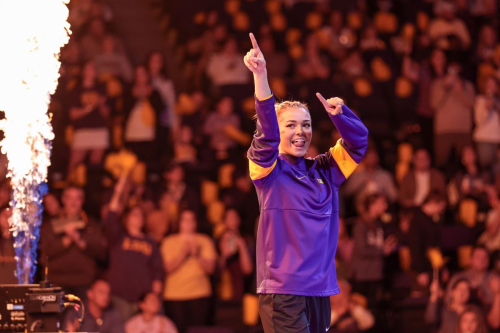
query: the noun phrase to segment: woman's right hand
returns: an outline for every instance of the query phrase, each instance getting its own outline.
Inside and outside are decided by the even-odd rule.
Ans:
[[[266,63],[263,55],[258,45],[253,33],[249,33],[252,44],[252,49],[245,55],[243,59],[245,64],[250,71],[257,75],[266,73]]]
[[[114,189],[114,193],[122,195],[121,194],[123,193],[128,181],[129,174],[127,171],[123,171],[115,185]]]
[[[438,295],[440,291],[440,288],[439,281],[435,280],[431,282],[430,289],[430,293],[434,295]]]
[[[438,300],[442,295],[442,291],[438,280],[433,280],[430,286],[430,296],[429,301],[433,303],[437,302]]]

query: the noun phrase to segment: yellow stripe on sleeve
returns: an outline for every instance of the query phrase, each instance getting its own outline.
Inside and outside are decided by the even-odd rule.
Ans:
[[[358,165],[352,158],[346,150],[340,143],[340,138],[334,147],[330,148],[330,151],[332,155],[346,179],[351,175]]]
[[[272,94],[267,97],[262,99],[258,98],[259,101],[264,101],[269,99],[274,95]]]
[[[253,180],[261,179],[269,175],[276,165],[276,160],[271,167],[266,167],[268,168],[262,167],[260,166],[251,160],[249,158],[249,162],[250,178]]]

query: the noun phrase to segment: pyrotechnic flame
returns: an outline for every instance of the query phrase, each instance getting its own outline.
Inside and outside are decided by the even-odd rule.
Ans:
[[[59,58],[60,48],[69,41],[70,27],[67,21],[68,15],[67,0],[0,0],[0,110],[5,111],[5,119],[0,122],[0,128],[4,133],[4,139],[0,144],[8,159],[8,167],[12,188],[11,206],[13,215],[9,221],[15,240],[17,266],[17,276],[20,283],[30,283],[36,268],[36,251],[41,220],[42,206],[41,202],[46,190],[47,169],[50,164],[51,141],[54,137],[49,116],[47,112],[50,96],[56,89],[60,65]]]

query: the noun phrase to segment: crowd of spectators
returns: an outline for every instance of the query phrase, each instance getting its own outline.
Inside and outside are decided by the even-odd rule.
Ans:
[[[89,310],[80,330],[106,332],[187,332],[189,326],[215,325],[217,308],[225,302],[242,308],[241,323],[258,333],[257,302],[255,292],[255,235],[259,214],[258,201],[248,173],[247,150],[255,129],[253,87],[242,56],[251,47],[247,32],[254,32],[266,59],[271,88],[278,99],[293,99],[309,102],[315,134],[308,153],[311,158],[327,150],[340,137],[314,96],[317,91],[328,97],[338,96],[363,119],[370,132],[370,145],[361,164],[340,189],[341,222],[336,260],[341,294],[332,297],[332,332],[413,332],[500,332],[500,78],[499,9],[495,0],[369,0],[346,1],[324,0],[257,0],[165,1],[162,8],[169,19],[168,32],[183,80],[175,83],[166,71],[164,55],[151,44],[151,54],[140,64],[130,64],[121,36],[113,33],[113,14],[105,0],[75,0],[70,3],[71,40],[61,53],[61,76],[51,104],[55,137],[40,245],[40,264],[49,258],[50,281],[83,298]],[[3,180],[0,189],[0,282],[16,281],[10,272],[15,264],[8,224],[9,183]],[[418,317],[412,321],[398,320],[396,306],[419,303]],[[65,322],[67,332],[78,330],[77,317],[68,315]]]

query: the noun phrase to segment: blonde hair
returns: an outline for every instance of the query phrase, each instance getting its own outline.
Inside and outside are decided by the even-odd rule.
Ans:
[[[275,103],[275,111],[278,118],[279,118],[282,113],[287,109],[292,108],[301,108],[305,110],[310,114],[310,113],[309,109],[306,103],[304,103],[297,101],[284,101],[279,103]],[[252,119],[256,120],[257,118],[257,114],[255,114]]]
[[[283,102],[275,104],[275,109],[277,117],[279,117],[286,109],[293,108],[301,108],[305,110],[309,113],[311,113],[310,112],[306,103],[304,103],[297,101],[283,101]]]

